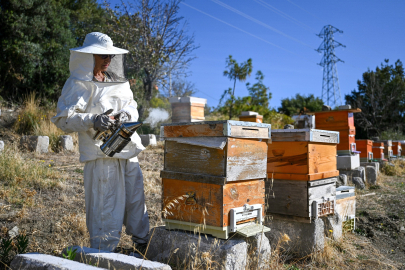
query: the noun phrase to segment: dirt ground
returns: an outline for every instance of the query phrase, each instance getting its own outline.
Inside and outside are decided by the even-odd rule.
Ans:
[[[378,186],[370,187],[363,191],[357,191],[357,216],[355,233],[346,233],[343,242],[337,243],[330,241],[328,247],[330,254],[327,261],[318,258],[316,254],[309,259],[301,260],[290,260],[286,261],[278,254],[276,265],[269,267],[273,269],[405,269],[405,189],[404,178],[398,177],[381,175],[378,181]],[[16,226],[21,230],[25,230],[30,238],[29,252],[38,252],[59,255],[63,248],[72,245],[78,245],[89,246],[89,236],[86,228],[84,198],[83,175],[83,164],[79,163],[79,153],[49,153],[40,155],[28,153],[25,158],[40,160],[61,172],[64,177],[58,187],[53,189],[36,190],[33,200],[32,206],[11,205],[6,201],[0,199],[0,227],[6,227],[10,229]],[[163,144],[153,147],[149,147],[139,155],[139,160],[145,179],[145,189],[147,206],[149,213],[151,227],[162,225],[161,216],[161,181],[159,174],[163,167]],[[130,237],[124,233],[120,243],[123,248],[131,245]],[[17,140],[15,136],[2,132],[0,136],[0,140]]]

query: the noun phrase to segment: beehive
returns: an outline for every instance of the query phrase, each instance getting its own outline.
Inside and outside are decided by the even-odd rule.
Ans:
[[[336,211],[343,220],[343,229],[349,231],[354,231],[355,227],[356,198],[355,193],[355,188],[348,186],[341,186],[336,189]]]
[[[307,223],[311,223],[311,220],[327,215],[334,214],[335,210],[336,197],[336,182],[337,178],[328,178],[314,181],[300,181],[275,179],[266,182],[266,212],[277,219],[284,219],[297,221]]]
[[[174,207],[163,209],[168,214],[163,218],[169,228],[185,229],[183,226],[195,228],[204,225],[204,232],[208,233],[220,238],[227,238],[230,232],[230,212],[232,208],[242,207],[246,204],[253,205],[261,204],[261,216],[264,217],[264,202],[265,204],[264,192],[265,184],[263,179],[251,180],[225,184],[212,177],[196,177],[192,174],[176,173],[167,173],[163,170],[161,174],[163,185],[163,203],[167,206],[171,205]],[[240,222],[250,222],[249,218]]]
[[[379,142],[384,143],[384,158],[387,159],[391,159],[393,157],[392,140],[382,140],[380,141],[376,141]]]
[[[179,124],[162,124],[161,129],[161,135],[165,140],[164,163],[164,169],[161,173],[163,184],[163,194],[164,210],[171,206],[169,215],[164,216],[165,225],[171,229],[193,230],[197,228],[203,233],[211,234],[217,237],[227,239],[230,232],[243,232],[246,237],[255,232],[257,223],[263,216],[265,190],[264,189],[264,180],[266,176],[267,146],[271,133],[271,125],[238,121],[216,121],[212,122],[198,122]],[[268,230],[268,229],[260,225],[260,230]],[[238,217],[235,222],[231,217]],[[250,215],[256,215],[249,219]]]
[[[384,160],[384,143],[382,142],[373,142],[372,153],[373,151],[373,159],[380,160]]]
[[[242,111],[241,115],[239,117],[239,121],[254,122],[259,123],[263,123],[263,116],[258,114],[257,112],[247,111]]]
[[[397,141],[393,141],[392,144],[393,155],[398,157],[402,156],[402,149],[401,142]]]
[[[371,140],[356,140],[356,148],[359,152],[360,150],[360,160],[363,162],[367,162],[373,159],[373,153],[372,149],[373,145],[373,141]]]
[[[310,181],[333,177],[340,174],[336,167],[336,146],[339,141],[339,132],[327,131],[315,129],[284,129],[282,130],[272,130],[272,143],[268,144],[267,163],[267,174],[268,178],[291,180],[295,180]]]
[[[326,111],[307,113],[315,115],[315,125],[317,129],[326,130],[336,131],[340,132],[340,142],[337,147],[338,154],[349,154],[353,153],[353,150],[356,151],[356,147],[352,145],[355,143],[355,133],[354,118],[353,114],[362,111],[359,109],[349,109],[345,110],[340,110]]]
[[[168,99],[171,104],[172,112],[172,123],[185,122],[190,122],[201,121],[205,120],[204,111],[205,105],[208,101],[206,99],[193,97],[172,97]]]

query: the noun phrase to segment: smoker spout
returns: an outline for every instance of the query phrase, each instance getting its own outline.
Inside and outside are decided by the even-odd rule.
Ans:
[[[133,134],[143,123],[141,122],[125,122],[127,123],[123,123],[123,125],[126,129],[131,131]]]

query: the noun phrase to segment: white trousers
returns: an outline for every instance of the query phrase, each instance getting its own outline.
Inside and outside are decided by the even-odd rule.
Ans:
[[[137,158],[128,159],[114,159],[106,158],[86,162],[84,169],[85,203],[86,207],[86,224],[90,234],[90,239],[91,247],[103,250],[112,251],[118,245],[123,223],[126,227],[126,233],[132,235],[135,242],[140,243],[148,242],[149,220],[145,204],[143,177]]]

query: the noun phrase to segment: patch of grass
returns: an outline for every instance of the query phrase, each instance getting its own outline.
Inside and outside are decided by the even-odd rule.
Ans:
[[[83,169],[80,169],[78,168],[74,170],[76,173],[84,173]]]
[[[44,161],[38,160],[31,160],[23,156],[15,144],[7,147],[0,154],[0,198],[5,200],[10,203],[22,206],[24,205],[31,206],[33,202],[33,198],[36,194],[36,190],[54,188],[60,186],[60,181],[63,177],[59,172],[52,169]]]
[[[26,253],[28,246],[29,241],[27,235],[23,232],[12,238],[8,233],[8,229],[5,227],[3,227],[0,234],[0,270],[7,269],[14,257],[18,254],[22,254]]]

